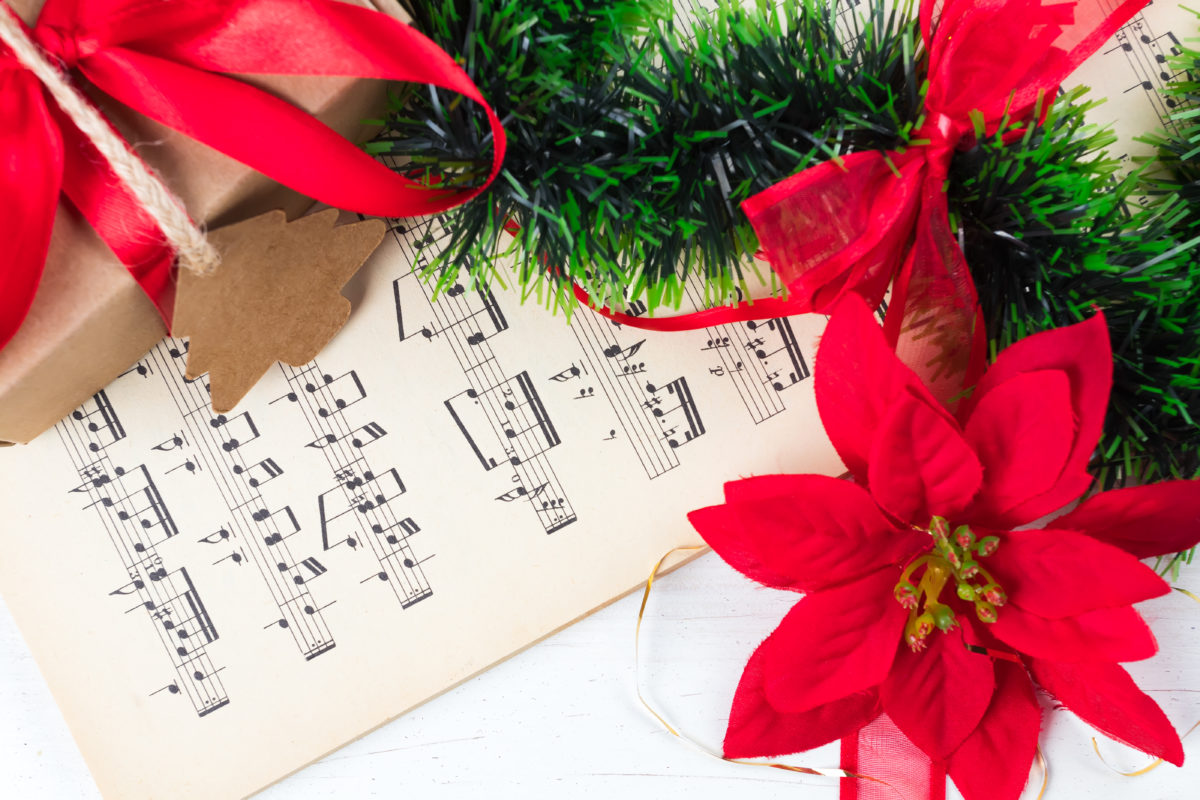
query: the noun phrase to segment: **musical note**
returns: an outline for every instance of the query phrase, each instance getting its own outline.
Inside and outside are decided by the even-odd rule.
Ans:
[[[196,472],[204,470],[206,463],[217,471],[210,477],[231,515],[222,527],[199,541],[220,546],[226,554],[215,563],[227,562],[239,567],[252,561],[275,606],[275,614],[289,622],[285,629],[302,657],[307,661],[334,648],[336,643],[322,614],[302,614],[304,605],[320,610],[306,586],[296,586],[291,575],[275,569],[277,562],[296,563],[288,539],[300,531],[299,521],[288,505],[274,511],[262,494],[265,486],[285,472],[275,457],[250,456],[261,437],[258,425],[249,413],[211,416],[209,391],[205,383],[184,379],[181,366],[171,364],[172,353],[187,348],[175,340],[169,340],[151,352],[150,361],[159,361],[159,373],[178,404],[187,428],[181,436],[198,450],[183,466],[193,464]]]
[[[269,481],[283,474],[282,468],[270,457],[255,464],[248,469],[238,464],[232,465],[231,470],[235,475],[244,476],[251,488],[257,488]]]
[[[694,440],[705,433],[705,428],[698,411],[695,400],[688,386],[686,378],[681,377],[666,385],[665,390],[668,395],[674,395],[675,404],[664,409],[656,408],[654,413],[663,429],[661,436],[674,449]],[[646,389],[653,394],[657,394],[663,390],[648,383]],[[684,427],[683,436],[679,436],[679,420],[681,416]]]
[[[474,454],[486,471],[506,462],[512,464],[515,457],[521,461],[539,455],[558,445],[561,440],[528,373],[523,371],[514,378],[506,380],[482,392],[471,388],[445,401],[445,406]]]
[[[1096,78],[1103,76],[1105,83],[1125,87],[1121,93],[1109,98],[1115,107],[1107,112],[1121,125],[1129,125],[1128,121],[1143,119],[1150,113],[1154,114],[1161,128],[1176,132],[1180,123],[1175,114],[1177,100],[1161,92],[1176,76],[1169,65],[1171,57],[1179,54],[1179,39],[1174,31],[1158,32],[1167,25],[1193,24],[1194,20],[1186,21],[1174,11],[1168,9],[1156,14],[1152,23],[1145,9],[1130,19],[1113,37],[1114,44],[1089,62],[1077,78],[1084,85],[1097,85]],[[1145,125],[1138,125],[1137,132],[1146,130]],[[1138,156],[1135,145],[1130,145]]]
[[[410,546],[398,538],[394,531],[403,529],[405,520],[415,528],[411,518],[398,519],[393,502],[407,490],[395,468],[375,473],[363,453],[365,447],[386,435],[384,428],[374,421],[352,430],[341,412],[354,403],[347,402],[333,413],[321,414],[321,410],[330,408],[328,392],[341,399],[356,397],[355,403],[368,397],[365,388],[353,370],[334,381],[315,362],[305,369],[279,366],[292,389],[285,397],[300,407],[314,437],[307,446],[322,452],[338,486],[317,496],[323,551],[344,544],[354,552],[365,542],[378,561],[387,584],[405,609],[433,594],[421,568],[404,568],[404,560],[416,562]],[[300,563],[315,577],[315,570],[325,568],[316,558]],[[297,572],[290,572],[297,586],[305,583],[305,577]]]
[[[559,443],[559,436],[526,371],[507,378],[492,349],[490,340],[508,330],[508,323],[494,295],[484,287],[467,288],[456,282],[437,300],[426,282],[419,279],[423,267],[429,264],[422,243],[435,241],[430,233],[411,241],[395,237],[402,250],[415,251],[410,274],[393,282],[400,316],[401,280],[409,281],[423,293],[444,346],[458,362],[467,381],[467,389],[445,402],[446,408],[484,470],[490,471],[504,465],[512,468],[521,486],[537,485],[544,482],[558,487],[558,479],[549,460],[548,451]],[[562,529],[577,519],[566,503],[554,512],[534,510],[547,533]],[[586,374],[586,367],[573,363],[549,379],[560,384]],[[433,222],[425,224],[431,232]],[[586,389],[581,396],[590,396]]]
[[[106,450],[126,437],[108,397],[100,392],[93,399],[58,424],[55,428],[83,483],[70,491],[98,513],[126,575],[126,582],[109,593],[109,597],[135,599],[137,604],[129,611],[142,609],[157,631],[170,635],[170,639],[160,637],[175,675],[167,694],[187,696],[197,716],[204,716],[230,703],[205,648],[219,636],[185,567],[171,572],[156,548],[179,531],[152,476],[144,464],[128,470],[112,464]],[[204,669],[184,668],[179,651],[180,632],[197,637],[188,656]],[[204,682],[194,676],[201,671]]]
[[[572,362],[571,366],[564,370],[550,377],[551,382],[552,381],[561,383],[580,378],[582,374],[587,374],[585,369]]]
[[[186,441],[181,434],[176,434],[151,448],[155,450],[164,452],[180,448],[186,444]]]
[[[147,375],[152,373],[148,366],[139,362],[138,364],[123,372],[118,376],[118,379],[134,373],[142,377],[146,377]]]
[[[198,471],[202,471],[202,468],[193,459],[189,458],[182,463],[170,469],[166,470],[166,474],[170,474],[180,469],[184,469],[189,473],[194,474]]]
[[[615,412],[619,426],[648,476],[653,479],[677,467],[680,463],[672,447],[662,437],[654,412],[655,406],[660,402],[644,389],[642,384],[648,372],[646,361],[630,361],[633,354],[644,354],[649,340],[642,338],[629,342],[620,341],[628,333],[619,326],[605,324],[593,315],[584,314],[573,320],[571,328],[584,351],[588,364],[603,395]],[[589,399],[596,395],[593,386],[580,391],[573,399]]]
[[[723,324],[705,329],[705,345],[699,350],[715,353],[719,364],[708,367],[709,375],[728,378],[736,390],[744,406],[756,425],[780,415],[787,408],[778,392],[807,377],[807,366],[802,369],[794,367],[787,371],[787,376],[796,375],[780,381],[782,370],[774,367],[775,356],[781,349],[792,352],[781,344],[774,344],[784,326],[790,331],[790,321],[785,319],[764,322],[750,321],[738,324]],[[698,308],[704,307],[701,292],[692,280],[685,285],[685,294]],[[747,362],[739,358],[738,353],[748,353]],[[804,360],[797,347],[794,352],[799,360]]]
[[[386,435],[386,431],[374,421],[353,432],[351,442],[354,447],[361,448],[381,438]]]
[[[351,405],[360,401],[366,397],[366,393],[357,375],[353,370],[336,378],[329,375],[311,376],[304,386],[306,392],[318,398],[317,414],[323,418],[343,411]]]
[[[627,348],[623,348],[619,345],[614,344],[609,347],[604,349],[603,353],[607,358],[611,358],[620,361],[626,361],[639,351],[645,343],[646,339],[642,339]]]
[[[126,433],[105,392],[100,391],[71,414],[72,419],[84,423],[82,429],[84,433],[86,448],[93,453],[97,453],[109,446],[125,438]]]
[[[222,450],[228,453],[233,451],[259,437],[259,432],[252,419],[248,413],[242,413],[230,419],[222,414],[210,420],[209,425],[215,430]]]

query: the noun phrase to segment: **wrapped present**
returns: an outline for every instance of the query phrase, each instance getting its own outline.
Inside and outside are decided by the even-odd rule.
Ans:
[[[387,82],[370,78],[449,82],[474,100],[482,100],[449,57],[403,25],[381,26],[352,5],[402,16],[396,0],[292,0],[234,0],[210,5],[184,0],[149,7],[112,0],[103,7],[73,6],[74,0],[4,0],[26,24],[29,37],[67,68],[73,81],[177,197],[195,222],[212,228],[276,208],[297,216],[316,199],[356,211],[397,216],[436,211],[465,200],[425,190],[384,168],[333,134],[360,141],[367,130],[362,121],[381,112]],[[172,250],[161,245],[159,292],[154,292],[127,251],[145,244],[122,230],[129,217],[96,201],[82,211],[77,189],[70,202],[59,200],[40,283],[25,316],[18,302],[3,309],[6,326],[21,325],[0,352],[0,441],[27,443],[132,365],[165,334],[170,313]],[[22,198],[4,210],[19,246],[5,270],[40,264],[40,253],[21,252],[23,223],[36,199]],[[0,44],[0,90],[18,98],[6,112],[23,115],[19,82],[29,79]],[[297,158],[309,147],[331,149],[354,169],[343,172]],[[63,197],[70,196],[71,163],[87,155],[74,127],[68,129]],[[20,153],[4,167],[10,176],[37,159]],[[48,102],[45,116],[70,127],[58,109]],[[247,137],[236,126],[252,124],[269,129]],[[226,96],[245,101],[247,108],[213,101]],[[98,217],[105,217],[108,242],[96,229]],[[286,188],[262,173],[267,171],[305,194]],[[495,143],[497,169],[503,150],[502,132]],[[152,107],[157,121],[130,109]],[[25,141],[42,149],[38,136],[29,133]],[[187,48],[186,64],[171,62]],[[279,63],[278,75],[260,74]],[[121,236],[132,247],[113,246]],[[160,34],[162,19],[173,29]],[[124,89],[114,101],[112,86]]]

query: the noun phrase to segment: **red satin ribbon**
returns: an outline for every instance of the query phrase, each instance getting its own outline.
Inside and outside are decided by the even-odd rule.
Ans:
[[[1083,0],[1045,5],[1039,0],[922,0],[919,17],[928,60],[928,85],[923,122],[903,150],[859,152],[811,167],[746,200],[742,206],[758,234],[763,254],[788,288],[787,299],[767,299],[672,317],[645,319],[601,309],[602,313],[623,324],[646,329],[678,331],[731,322],[829,310],[846,292],[856,292],[877,306],[895,279],[884,328],[899,354],[945,399],[973,382],[984,363],[984,336],[973,282],[948,218],[945,184],[954,150],[975,138],[975,119],[989,136],[1008,122],[1032,119],[1041,97],[1052,98],[1059,84],[1142,6],[1147,0]]]
[[[204,143],[321,202],[363,214],[398,217],[437,213],[462,203],[484,191],[487,185],[460,192],[430,189],[385,167],[300,109],[226,74],[360,77],[430,84],[454,91],[483,106],[493,138],[493,161],[488,183],[499,173],[507,142],[499,119],[452,57],[414,29],[382,13],[332,0],[48,0],[31,34],[36,42],[75,75],[128,107]],[[0,240],[6,253],[0,265],[0,348],[13,336],[27,313],[41,276],[60,195],[74,204],[149,295],[169,324],[173,287],[171,272],[174,256],[157,227],[109,169],[108,165],[7,48],[0,44],[0,197],[6,199],[0,217]],[[1,13],[15,14],[0,0]]]

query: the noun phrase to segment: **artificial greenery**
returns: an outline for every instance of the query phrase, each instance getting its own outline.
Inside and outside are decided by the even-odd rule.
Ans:
[[[1140,378],[1144,385],[1147,428],[1154,441],[1147,445],[1157,463],[1164,465],[1161,473],[1191,477],[1200,475],[1200,256],[1195,248],[1189,248],[1188,257],[1161,282],[1156,302],[1146,304],[1156,312],[1158,324],[1140,338],[1144,357]],[[1171,232],[1178,241],[1194,246],[1200,238],[1200,51],[1185,44],[1170,63],[1175,76],[1166,89],[1168,108],[1173,109],[1170,129],[1145,138],[1157,149],[1158,159],[1151,165],[1144,189],[1156,208],[1166,209]]]
[[[896,147],[920,121],[925,57],[910,2],[891,12],[875,0],[860,5],[836,0],[717,0],[715,9],[676,16],[667,0],[405,0],[417,26],[458,59],[504,120],[510,146],[503,173],[482,197],[448,215],[449,234],[430,263],[430,277],[445,286],[467,275],[476,283],[507,282],[496,255],[512,254],[517,284],[552,308],[573,309],[572,281],[584,286],[595,302],[619,308],[637,300],[653,311],[678,306],[685,277],[701,275],[709,302],[725,302],[742,286],[758,242],[738,206],[743,199],[820,160],[855,150]],[[1200,302],[1197,270],[1189,249],[1200,214],[1187,213],[1200,193],[1194,166],[1200,130],[1192,129],[1161,146],[1175,155],[1175,182],[1157,181],[1152,202],[1134,202],[1147,193],[1145,171],[1125,177],[1112,156],[1113,135],[1086,122],[1091,103],[1076,90],[1056,99],[1040,125],[1006,128],[955,155],[948,184],[950,210],[979,291],[992,353],[1033,332],[1079,321],[1098,305],[1108,316],[1115,356],[1115,387],[1095,472],[1106,487],[1200,472]],[[482,181],[490,163],[486,123],[479,109],[439,90],[423,88],[395,98],[383,134],[370,146],[439,182],[468,186]],[[1197,83],[1178,85],[1177,99],[1195,102]]]
[[[450,237],[429,267],[446,284],[466,271],[478,282],[492,281],[496,251],[514,253],[518,282],[548,305],[569,310],[574,304],[571,281],[585,287],[595,302],[619,307],[641,299],[651,311],[680,304],[684,276],[702,274],[709,301],[724,302],[740,288],[757,241],[739,206],[742,200],[817,161],[845,151],[894,145],[914,116],[920,90],[913,53],[919,37],[913,17],[875,5],[865,19],[839,15],[843,4],[826,0],[763,2],[744,8],[738,0],[719,0],[715,9],[676,19],[670,0],[407,0],[416,25],[459,60],[504,120],[509,149],[502,174],[482,197],[449,217]],[[454,184],[473,184],[486,176],[491,152],[481,147],[487,128],[480,110],[438,89],[395,97],[386,130],[371,146],[372,152],[409,157],[405,169],[427,168],[429,179]]]
[[[1116,140],[1111,132],[1086,123],[1086,114],[1094,106],[1077,90],[1058,98],[1041,126],[1027,128],[1015,143],[998,134],[956,158],[948,189],[979,296],[992,353],[1031,333],[1080,321],[1101,307],[1107,318],[1114,354],[1114,385],[1105,428],[1094,470],[1106,487],[1200,474],[1200,273],[1192,251],[1186,209],[1176,193],[1160,189],[1157,202],[1146,202],[1146,167],[1122,176],[1119,161],[1105,152]]]

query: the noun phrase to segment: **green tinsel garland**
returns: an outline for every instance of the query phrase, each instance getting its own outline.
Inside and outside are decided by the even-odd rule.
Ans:
[[[963,236],[964,250],[978,289],[992,353],[1034,332],[1077,322],[1091,315],[1094,306],[1105,311],[1114,352],[1114,385],[1099,456],[1092,468],[1107,487],[1200,475],[1200,296],[1200,274],[1185,229],[1185,210],[1177,194],[1161,191],[1159,202],[1142,205],[1134,202],[1146,192],[1144,170],[1121,177],[1117,161],[1103,151],[1116,141],[1110,132],[1086,124],[1085,115],[1094,104],[1081,102],[1078,90],[1059,99],[1042,126],[1028,129],[1019,143],[984,142],[956,160],[949,190]]]
[[[450,217],[451,239],[430,267],[447,284],[465,270],[478,282],[491,281],[495,253],[515,253],[518,281],[552,307],[573,308],[572,281],[585,287],[596,302],[622,307],[638,299],[651,309],[679,306],[684,276],[699,272],[713,303],[732,299],[758,243],[738,204],[818,159],[853,150],[891,146],[909,128],[919,96],[913,52],[920,37],[912,18],[873,7],[867,21],[838,26],[838,4],[820,0],[760,4],[744,10],[736,0],[721,0],[713,11],[696,11],[696,23],[675,21],[671,2],[659,0],[408,0],[416,26],[454,54],[504,120],[510,145],[503,172],[486,194]],[[386,130],[371,146],[372,152],[407,157],[433,180],[469,185],[486,175],[488,155],[480,149],[486,126],[479,110],[439,90],[396,97]],[[514,239],[503,231],[510,219],[521,227]]]
[[[1144,385],[1146,427],[1155,438],[1155,461],[1164,464],[1163,473],[1191,477],[1200,475],[1200,259],[1193,247],[1184,261],[1175,263],[1175,269],[1165,273],[1153,290],[1156,296],[1147,304],[1155,309],[1158,324],[1138,338],[1143,354],[1142,371],[1138,376]],[[1159,152],[1144,188],[1157,207],[1165,210],[1171,232],[1178,240],[1194,246],[1200,238],[1200,98],[1200,51],[1185,45],[1170,64],[1176,77],[1167,88],[1176,129],[1145,137]]]
[[[721,1],[685,22],[662,0],[406,0],[416,25],[459,59],[504,119],[510,148],[502,175],[482,197],[450,215],[451,237],[431,263],[430,275],[447,285],[465,272],[477,283],[506,279],[495,269],[497,253],[514,255],[519,284],[552,308],[573,309],[570,281],[583,285],[596,301],[619,307],[638,299],[651,309],[678,306],[684,277],[702,275],[710,302],[727,302],[742,284],[758,242],[738,207],[743,199],[816,162],[854,150],[896,147],[918,123],[925,59],[911,5],[896,13],[871,0],[856,12],[837,0]],[[1087,124],[1083,93],[1073,91],[1054,102],[1043,123],[1004,143],[1000,133],[955,156],[949,188],[950,208],[980,293],[993,352],[1030,333],[1080,320],[1095,306],[1104,308],[1112,331],[1116,383],[1096,471],[1105,486],[1198,473],[1197,272],[1185,246],[1189,224],[1172,187],[1160,188],[1160,201],[1142,209],[1133,201],[1145,192],[1142,176],[1122,177],[1104,150],[1115,142],[1111,134]],[[478,109],[438,90],[420,90],[395,99],[385,130],[370,149],[403,157],[433,180],[470,185],[487,173],[486,123]],[[1200,196],[1193,174],[1180,182]],[[514,237],[503,232],[510,220],[520,228]]]

